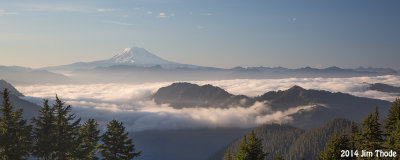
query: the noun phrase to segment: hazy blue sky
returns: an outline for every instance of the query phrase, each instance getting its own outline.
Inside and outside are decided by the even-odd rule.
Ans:
[[[123,51],[127,47],[136,46],[145,48],[163,58],[173,61],[190,64],[221,67],[248,66],[282,66],[291,68],[309,66],[328,66],[353,67],[364,66],[400,68],[400,1],[396,0],[375,1],[363,0],[315,0],[311,1],[261,0],[139,0],[70,0],[66,1],[44,0],[0,1],[0,65],[13,65],[38,67],[104,59]]]

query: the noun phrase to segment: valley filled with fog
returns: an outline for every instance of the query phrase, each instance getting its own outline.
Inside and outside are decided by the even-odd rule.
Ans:
[[[79,116],[84,119],[93,118],[101,122],[105,122],[111,119],[115,119],[123,121],[129,131],[159,130],[168,129],[197,128],[210,128],[227,127],[249,128],[268,123],[286,123],[292,120],[291,115],[300,110],[313,110],[312,106],[299,106],[286,110],[273,112],[265,101],[265,103],[258,102],[247,108],[238,106],[234,106],[225,109],[212,107],[207,108],[201,107],[176,109],[166,104],[156,104],[152,98],[152,96],[159,88],[167,86],[174,82],[153,82],[155,83],[131,84],[110,83],[102,84],[36,85],[19,85],[15,87],[26,96],[25,99],[41,105],[43,99],[54,99],[56,94],[68,104],[73,105],[73,110]],[[393,93],[388,93],[368,89],[369,84],[376,83],[382,83],[400,87],[400,77],[393,75],[385,75],[387,76],[342,78],[296,78],[274,79],[242,79],[210,81],[190,81],[190,83],[202,85],[209,84],[222,88],[228,92],[236,95],[257,96],[269,91],[285,90],[295,85],[301,86],[306,89],[325,90],[333,92],[339,92],[351,94],[357,96],[392,101],[400,95]]]

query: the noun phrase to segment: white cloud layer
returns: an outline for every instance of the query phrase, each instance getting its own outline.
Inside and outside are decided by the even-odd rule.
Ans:
[[[157,83],[135,84],[119,84],[115,83],[103,84],[63,85],[44,85],[16,86],[16,88],[26,96],[42,98],[52,98],[57,94],[62,99],[73,106],[73,110],[84,119],[91,117],[103,123],[112,119],[117,119],[123,121],[129,131],[136,131],[152,129],[168,129],[187,128],[210,127],[253,127],[265,123],[286,123],[292,120],[290,115],[301,110],[310,110],[314,106],[301,106],[284,111],[272,112],[268,106],[263,103],[259,102],[248,108],[236,107],[227,109],[209,108],[195,108],[175,109],[167,105],[157,105],[150,98],[153,93],[159,88],[169,85],[174,82],[159,82]],[[399,95],[367,90],[368,83],[384,83],[396,86],[400,86],[400,76],[379,76],[377,77],[332,78],[297,78],[275,79],[244,79],[212,81],[191,81],[199,85],[207,84],[211,84],[222,88],[233,94],[241,94],[251,96],[257,96],[269,91],[276,90],[286,90],[294,85],[298,85],[307,89],[314,89],[348,93],[358,96],[382,99],[392,101]]]

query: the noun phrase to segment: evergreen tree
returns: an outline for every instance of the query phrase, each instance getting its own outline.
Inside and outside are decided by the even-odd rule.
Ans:
[[[224,156],[224,160],[234,160],[232,158],[232,154],[230,148],[228,148],[226,154]]]
[[[79,127],[80,119],[75,120],[74,122],[75,116],[75,115],[70,113],[71,109],[71,105],[65,106],[64,107],[64,102],[62,102],[56,95],[56,102],[53,106],[53,107],[55,111],[55,137],[56,135],[54,150],[54,155],[51,159],[59,159],[61,160],[73,158],[73,153],[80,143],[77,141],[77,137],[79,132]]]
[[[357,149],[359,145],[358,140],[359,142],[359,133],[357,125],[353,122],[352,121],[350,128],[349,138],[349,142],[350,144],[349,149],[354,150],[356,150]]]
[[[7,160],[16,160],[23,159],[28,155],[31,148],[31,144],[32,140],[31,134],[32,126],[26,124],[26,120],[22,119],[23,109],[18,109],[14,111],[14,108],[9,101],[9,93],[6,88],[3,92],[3,102],[0,111],[1,114],[0,119],[0,159]]]
[[[326,146],[325,150],[321,151],[317,159],[320,160],[330,160],[337,159],[335,160],[344,159],[353,159],[351,158],[345,158],[341,157],[341,150],[348,150],[350,145],[349,141],[350,141],[346,134],[342,133],[339,137],[336,131],[334,134],[328,142]]]
[[[382,149],[382,143],[383,141],[382,132],[379,121],[379,113],[377,108],[376,106],[374,114],[370,114],[363,120],[360,131],[360,144],[358,149],[361,150],[367,150],[374,151],[378,149]]]
[[[387,150],[388,149],[396,151],[400,151],[400,99],[397,98],[393,103],[391,108],[389,110],[388,116],[386,119],[385,128],[385,132],[386,140],[384,144]],[[400,159],[400,157],[398,156],[394,159]]]
[[[246,160],[250,159],[248,158],[249,156],[247,140],[246,135],[244,135],[242,139],[242,141],[239,146],[237,152],[237,153],[238,154],[234,155],[234,159],[237,160]]]
[[[394,124],[391,128],[392,130],[389,134],[385,143],[386,148],[392,150],[396,151],[400,151],[400,120],[398,120],[396,124]]]
[[[262,139],[256,137],[254,131],[251,131],[248,137],[248,142],[249,158],[252,160],[264,160],[267,155],[268,154],[263,151],[262,140]]]
[[[38,117],[33,119],[33,123],[35,124],[33,131],[34,142],[33,147],[33,155],[39,158],[42,158],[46,160],[49,160],[53,154],[55,145],[56,138],[54,134],[55,132],[55,124],[54,109],[49,106],[48,104],[48,100],[44,100],[44,105],[40,108]]]
[[[89,119],[82,125],[80,129],[78,138],[80,143],[78,147],[76,148],[75,155],[74,157],[78,159],[92,160],[96,160],[98,159],[95,155],[97,146],[100,139],[99,132],[100,132],[97,128],[98,124],[97,123],[94,119]]]
[[[273,160],[284,160],[284,159],[280,152],[278,152],[276,156],[275,154],[275,158],[274,156]]]
[[[100,145],[100,149],[99,151],[104,159],[111,160],[129,160],[139,156],[142,152],[135,152],[135,147],[131,139],[128,138],[128,133],[125,133],[125,127],[124,127],[122,122],[118,122],[117,120],[112,120],[107,126],[107,131],[102,135],[101,139],[103,143],[103,144]]]
[[[238,154],[234,156],[235,158],[235,160],[264,160],[267,155],[268,154],[263,151],[262,140],[262,139],[256,137],[254,131],[251,131],[247,139],[246,136],[244,136],[242,142],[239,146],[237,153]]]
[[[391,108],[389,109],[388,116],[386,119],[385,128],[385,132],[388,134],[390,134],[395,128],[397,121],[400,121],[400,99],[397,98],[393,103]]]

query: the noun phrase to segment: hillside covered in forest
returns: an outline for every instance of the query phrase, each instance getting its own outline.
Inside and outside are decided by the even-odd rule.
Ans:
[[[233,95],[221,88],[210,85],[206,85],[200,86],[196,84],[184,83],[175,83],[168,86],[160,88],[153,96],[153,100],[159,104],[168,104],[175,108],[191,108],[195,107],[206,108],[219,108],[242,107],[249,107],[253,105],[257,102],[263,103],[265,107],[270,107],[270,112],[283,112],[301,106],[313,106],[309,110],[301,110],[290,115],[294,120],[288,123],[299,128],[308,129],[317,127],[337,118],[343,118],[359,122],[377,105],[383,114],[386,114],[390,106],[390,102],[371,98],[359,97],[345,93],[337,92],[332,92],[321,90],[305,89],[299,86],[294,86],[286,90],[273,91],[269,91],[259,96],[254,97],[250,97],[243,95]]]

